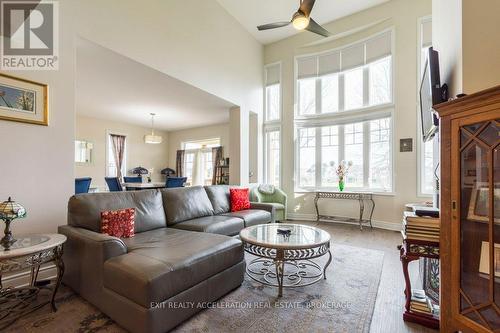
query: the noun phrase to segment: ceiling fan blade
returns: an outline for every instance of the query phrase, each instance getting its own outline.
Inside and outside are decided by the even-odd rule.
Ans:
[[[331,33],[320,25],[315,21],[311,18],[310,19],[309,25],[304,29],[317,34],[318,34],[322,36],[327,37],[331,36]]]
[[[275,22],[277,23],[273,23],[257,26],[257,28],[259,31],[273,29],[277,28],[284,27],[290,24],[292,22]]]
[[[315,2],[315,0],[302,0],[299,9],[306,17],[309,17],[310,15]]]

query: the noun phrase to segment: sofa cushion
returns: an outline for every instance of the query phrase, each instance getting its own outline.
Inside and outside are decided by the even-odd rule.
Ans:
[[[146,308],[150,308],[152,302],[161,302],[173,296],[240,262],[244,259],[242,244],[238,239],[207,233],[192,232],[170,228],[164,228],[138,234],[133,238],[123,239],[128,248],[128,253],[108,260],[104,263],[103,274],[103,282],[104,286]]]
[[[247,188],[230,188],[230,190],[231,212],[235,212],[247,209],[251,208],[250,207],[249,194],[249,189]]]
[[[176,228],[193,231],[203,232],[219,234],[231,236],[236,235],[244,228],[244,223],[243,219],[235,217],[218,215],[214,215],[190,220],[179,223],[173,227]]]
[[[230,204],[230,187],[227,185],[213,185],[211,186],[205,186],[205,189],[214,209],[214,213],[216,215],[229,212],[231,207]]]
[[[270,223],[272,220],[272,216],[268,211],[252,209],[247,209],[249,210],[244,210],[236,212],[232,212],[223,214],[221,215],[227,216],[236,217],[240,218],[244,220],[244,226],[247,227],[260,224]]]
[[[168,225],[173,225],[180,222],[200,217],[213,215],[214,210],[206,192],[204,188],[200,186],[195,186],[193,187],[171,188],[161,190],[163,198],[163,203],[167,219]]]
[[[167,225],[166,220],[165,213],[163,209],[162,197],[159,190],[145,190],[141,191],[117,192],[82,194],[71,197],[68,204],[68,224],[72,226],[84,228],[99,233],[101,230],[101,212],[106,211],[117,210],[129,208],[135,208],[135,223],[134,227],[135,233],[137,233],[164,227]]]

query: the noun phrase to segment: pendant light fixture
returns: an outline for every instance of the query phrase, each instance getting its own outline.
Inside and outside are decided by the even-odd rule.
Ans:
[[[145,135],[144,139],[145,143],[150,144],[160,144],[162,141],[162,137],[154,134],[154,121],[155,113],[150,113],[151,117],[151,124],[152,122],[151,129],[151,134],[149,135]]]

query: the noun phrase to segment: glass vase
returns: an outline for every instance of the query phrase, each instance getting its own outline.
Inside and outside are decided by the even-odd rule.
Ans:
[[[345,186],[344,179],[342,178],[340,178],[338,184],[339,191],[343,191]]]

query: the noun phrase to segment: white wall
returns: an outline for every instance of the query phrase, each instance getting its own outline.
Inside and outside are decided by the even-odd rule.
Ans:
[[[463,76],[462,65],[463,60],[462,55],[462,0],[432,0],[433,26],[433,46],[435,50],[439,52],[440,70],[440,75],[441,83],[447,83],[449,87],[449,93],[451,97],[463,91],[462,76]]]
[[[14,232],[56,232],[56,225],[65,224],[67,200],[74,191],[74,174],[75,103],[74,94],[75,72],[75,37],[79,35],[108,48],[250,110],[261,113],[262,104],[262,46],[215,1],[191,0],[148,1],[120,0],[99,1],[95,0],[60,0],[60,69],[56,71],[25,71],[11,74],[49,84],[50,127],[45,127],[0,121],[0,141],[2,145],[2,162],[0,166],[0,198],[5,199],[10,195],[27,207],[28,217],[22,221],[13,223]]]
[[[129,177],[133,175],[129,171],[135,167],[141,166],[149,169],[154,168],[152,179],[154,181],[163,181],[165,177],[160,174],[160,171],[168,166],[168,133],[163,131],[156,130],[154,134],[163,136],[163,140],[161,144],[148,144],[144,143],[144,135],[149,134],[151,130],[148,128],[122,123],[77,115],[76,120],[76,139],[88,141],[93,143],[93,162],[89,165],[75,165],[75,177],[92,177],[92,186],[96,186],[100,189],[107,189],[104,178],[106,175],[106,141],[108,131],[126,135],[126,165]]]
[[[27,210],[28,214],[26,218],[13,222],[12,226],[14,234],[40,232],[55,232],[57,225],[66,224],[66,206],[68,198],[74,191],[74,123],[74,81],[75,53],[73,45],[73,36],[74,8],[69,2],[60,2],[60,55],[59,71],[9,71],[8,74],[47,84],[49,85],[49,119],[50,125],[48,127],[10,122],[0,120],[1,161],[0,166],[0,200],[6,200],[9,195],[24,206]]]
[[[459,93],[469,94],[495,86],[500,84],[500,46],[498,34],[500,33],[500,20],[498,16],[500,12],[500,2],[496,0],[466,1],[460,0],[433,0],[433,43],[440,56],[441,83],[447,83],[450,87],[450,96],[454,96]]]
[[[417,22],[418,18],[431,14],[431,0],[394,0],[384,4],[344,18],[326,25],[326,28],[335,34],[365,26],[388,19],[365,30],[352,35],[316,46],[304,47],[304,45],[319,39],[312,34],[305,32],[281,41],[266,46],[264,51],[266,64],[282,61],[283,120],[282,125],[283,187],[290,197],[289,211],[293,217],[312,218],[315,213],[313,204],[314,194],[304,193],[294,193],[293,171],[294,151],[293,115],[294,111],[294,56],[326,50],[338,47],[372,35],[377,32],[390,27],[395,28],[395,47],[394,62],[395,66],[394,97],[395,106],[394,117],[394,160],[395,174],[394,195],[379,195],[375,196],[376,206],[374,220],[385,222],[384,226],[399,229],[404,203],[426,200],[417,196],[417,152],[399,153],[399,138],[413,138],[415,148],[417,137]],[[357,212],[356,202],[343,202],[339,205],[352,212]],[[325,202],[323,209],[332,211],[333,202]]]
[[[168,163],[169,167],[175,170],[176,168],[176,151],[182,149],[182,143],[189,141],[196,141],[216,138],[220,138],[223,151],[224,157],[229,157],[230,142],[229,137],[229,126],[228,122],[223,124],[214,125],[175,131],[168,131],[168,146],[169,154]]]

